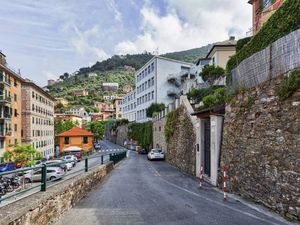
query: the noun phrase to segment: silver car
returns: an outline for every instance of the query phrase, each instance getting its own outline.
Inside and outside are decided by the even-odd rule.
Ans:
[[[63,178],[64,174],[65,176],[65,171],[60,167],[51,167],[47,168],[47,180],[49,180],[51,181]],[[41,176],[42,170],[40,169],[38,170],[31,170],[26,172],[24,176],[24,179],[26,183],[29,183],[37,181],[41,181]]]

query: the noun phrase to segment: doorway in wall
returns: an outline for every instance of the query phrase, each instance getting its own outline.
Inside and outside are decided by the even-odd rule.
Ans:
[[[210,119],[208,119],[204,121],[204,173],[208,176],[210,177],[211,157],[211,147],[210,138],[211,134],[210,123]]]

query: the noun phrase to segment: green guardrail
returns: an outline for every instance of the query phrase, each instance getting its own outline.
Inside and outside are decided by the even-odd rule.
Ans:
[[[0,208],[1,206],[1,201],[9,199],[25,193],[37,188],[40,187],[40,190],[29,194],[30,195],[40,191],[43,192],[47,191],[47,188],[58,184],[52,182],[63,178],[59,177],[50,181],[52,183],[49,183],[49,179],[47,177],[47,169],[54,167],[66,167],[66,163],[76,163],[78,162],[73,160],[63,161],[64,162],[52,163],[48,164],[46,163],[37,166],[25,168],[4,172],[0,172],[0,176],[4,177],[10,175],[18,175],[23,184],[24,185],[20,184],[21,188],[11,193],[8,193],[3,196],[0,196]],[[69,179],[83,172],[88,172],[92,168],[104,164],[107,160],[111,161],[115,164],[119,162],[126,157],[126,150],[123,152],[113,153],[89,156],[84,158],[84,168],[74,171],[66,171],[63,177]],[[25,188],[25,175],[27,171],[32,171],[33,173],[39,170],[41,171],[41,178],[39,183],[33,185],[33,178],[31,177],[32,182],[30,186]],[[100,160],[91,160],[98,158]],[[7,204],[15,202],[13,201]]]

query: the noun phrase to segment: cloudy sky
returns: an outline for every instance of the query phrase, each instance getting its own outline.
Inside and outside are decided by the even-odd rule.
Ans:
[[[82,67],[91,65],[115,54],[138,53],[145,51],[153,52],[158,49],[159,54],[199,47],[210,43],[227,39],[230,34],[242,38],[251,26],[251,7],[246,1],[234,0],[79,0],[0,0],[0,49],[7,57],[8,64],[15,69],[21,69],[22,76],[27,77],[40,85],[45,85],[48,78],[55,78],[65,72],[71,73]]]

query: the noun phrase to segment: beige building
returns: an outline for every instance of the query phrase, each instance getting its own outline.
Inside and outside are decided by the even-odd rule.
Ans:
[[[115,113],[115,119],[121,119],[122,117],[122,97],[118,97],[114,99],[113,102]]]
[[[21,76],[9,68],[6,62],[6,56],[0,52],[0,114],[0,158],[2,157],[4,152],[12,150],[14,144],[21,143],[21,85],[24,80],[21,77]]]
[[[77,97],[81,97],[88,96],[88,91],[87,91],[84,89],[80,90],[75,90],[73,93],[73,95]]]
[[[39,151],[46,157],[53,156],[54,154],[54,103],[55,99],[53,98],[46,92],[41,88],[32,82],[27,79],[22,85],[22,144],[30,144]]]
[[[68,105],[68,101],[66,99],[62,98],[55,98],[55,106],[59,105],[57,104],[62,104],[64,107]]]
[[[55,114],[54,116],[54,120],[57,121],[62,121],[64,122],[69,120],[73,122],[78,124],[78,127],[82,128],[83,122],[83,118],[81,116],[69,114]]]
[[[234,37],[230,37],[230,39],[222,42],[215,43],[207,55],[206,58],[210,58],[211,59],[210,64],[212,65],[219,66],[225,69],[226,67],[226,65],[231,56],[233,56],[236,52],[236,47],[235,47],[237,42]]]

